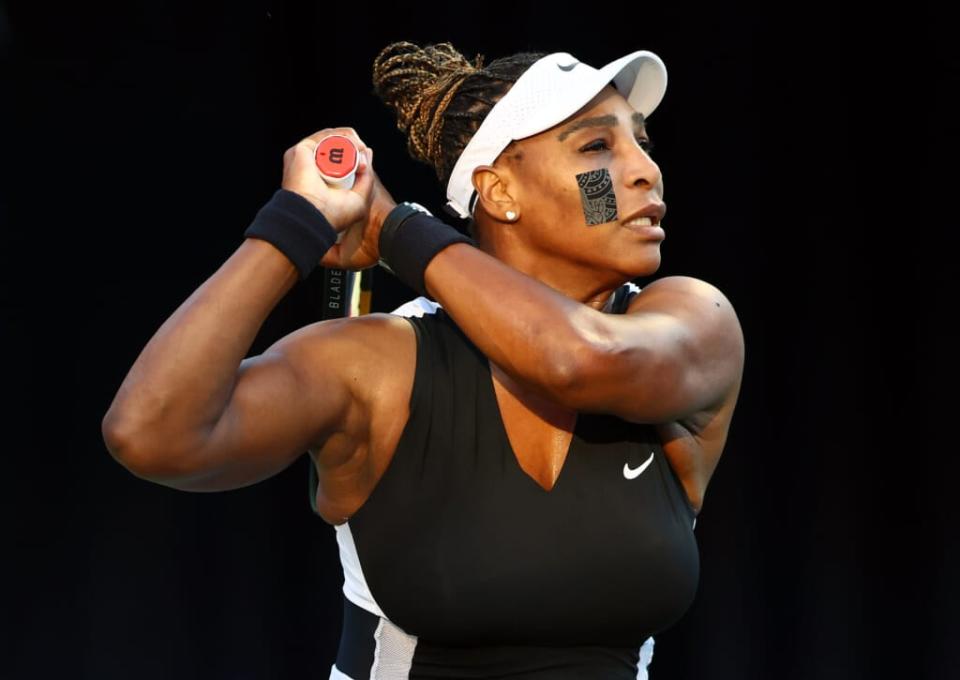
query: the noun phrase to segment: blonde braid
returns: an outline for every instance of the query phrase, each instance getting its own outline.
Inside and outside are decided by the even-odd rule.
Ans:
[[[408,149],[413,157],[435,167],[442,166],[441,136],[444,126],[444,114],[466,79],[482,70],[484,56],[478,54],[472,64],[448,42],[420,47],[413,43],[402,41],[392,44],[383,49],[374,61],[374,92],[397,112],[397,128],[408,134]]]

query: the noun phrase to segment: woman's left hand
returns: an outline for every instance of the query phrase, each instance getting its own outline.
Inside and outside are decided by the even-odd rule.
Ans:
[[[369,174],[373,184],[370,197],[371,202],[366,220],[359,221],[351,225],[344,231],[340,242],[332,246],[320,260],[320,265],[324,267],[337,268],[355,271],[369,268],[378,264],[380,259],[379,246],[380,233],[384,219],[397,204],[383,185],[373,168],[373,148],[367,148],[368,157],[364,172]]]

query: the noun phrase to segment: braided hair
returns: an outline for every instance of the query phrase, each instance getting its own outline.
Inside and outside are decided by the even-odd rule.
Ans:
[[[408,151],[412,158],[433,167],[444,190],[457,160],[491,109],[529,67],[548,53],[544,52],[522,52],[495,60],[483,67],[483,55],[477,55],[473,63],[447,42],[421,46],[401,40],[384,47],[374,60],[373,71],[374,94],[397,114],[397,128],[408,135]],[[468,226],[469,235],[476,239],[475,222],[471,215]],[[512,141],[503,153],[509,157],[515,147]]]

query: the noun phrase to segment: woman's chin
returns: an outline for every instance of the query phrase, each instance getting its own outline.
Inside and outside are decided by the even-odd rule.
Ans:
[[[631,253],[632,257],[628,268],[634,277],[648,276],[654,274],[659,269],[662,259],[659,244],[647,244],[641,253]]]

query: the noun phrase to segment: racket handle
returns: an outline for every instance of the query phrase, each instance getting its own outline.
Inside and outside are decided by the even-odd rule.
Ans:
[[[361,272],[355,272],[339,269],[325,268],[321,315],[323,319],[350,317],[369,314],[372,291],[372,271],[368,269]],[[315,153],[315,162],[323,180],[332,188],[349,190],[353,187],[360,160],[360,153],[353,141],[343,135],[329,135],[320,140]],[[339,232],[336,243],[341,242],[344,232]]]

